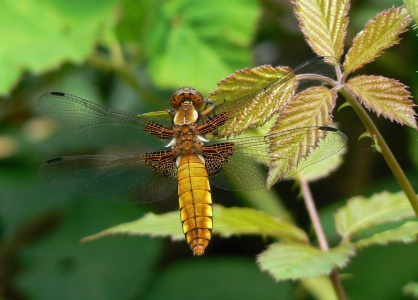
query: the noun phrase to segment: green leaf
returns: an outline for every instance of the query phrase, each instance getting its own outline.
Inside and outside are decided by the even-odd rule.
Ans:
[[[380,224],[382,224],[414,217],[414,213],[404,193],[400,192],[396,193],[383,192],[381,193],[372,195],[369,199],[361,196],[355,197],[348,201],[347,205],[337,211],[335,215],[335,221],[337,230],[344,240],[349,240],[352,235],[364,229]]]
[[[209,92],[219,79],[226,76],[235,70],[249,65],[251,61],[251,54],[248,48],[256,28],[256,21],[260,11],[256,1],[252,0],[234,0],[225,2],[221,0],[209,1],[175,0],[171,1],[160,1],[152,22],[149,26],[150,29],[145,39],[146,43],[145,50],[150,74],[155,83],[162,87],[170,89],[180,86],[196,86],[203,93]]]
[[[343,0],[338,1],[332,0],[320,1],[300,0],[295,0],[295,12],[301,28],[306,40],[315,53],[320,56],[330,56],[339,59],[343,53],[344,40],[348,23],[349,0]]]
[[[332,113],[337,97],[336,91],[322,86],[313,86],[295,95],[282,112],[280,116],[272,127],[270,132],[277,132],[298,127],[323,126],[331,123],[332,119]]]
[[[403,0],[403,1],[405,5],[415,22],[416,23],[418,23],[418,3],[415,1],[417,0]]]
[[[178,211],[173,211],[173,212],[157,215],[152,213],[148,213],[143,217],[137,220],[127,223],[123,223],[105,230],[93,235],[82,238],[82,242],[86,242],[98,239],[107,236],[117,234],[140,235],[149,235],[153,237],[170,237],[174,240],[180,240],[184,239],[184,235],[181,226],[180,216]]]
[[[417,241],[418,227],[418,222],[408,222],[397,228],[378,233],[370,237],[358,240],[353,244],[357,247],[364,247],[374,245],[385,245],[392,242],[396,242],[409,243]]]
[[[274,237],[275,238],[282,238],[302,242],[308,242],[308,238],[306,234],[303,230],[289,222],[261,211],[248,208],[225,208],[216,204],[214,207],[214,233],[226,236],[248,234]]]
[[[331,113],[334,106],[337,96],[336,92],[325,87],[318,86],[314,86],[303,91],[294,96],[285,108],[275,123],[271,128],[271,132],[269,152],[271,162],[267,180],[267,187],[270,187],[278,181],[287,175],[292,175],[302,159],[307,157],[311,153],[313,145],[326,136],[319,130],[309,130],[307,127],[330,124],[332,117]],[[307,131],[300,134],[280,134],[281,132],[292,131],[297,128],[307,128]]]
[[[0,12],[0,28],[2,28],[0,36],[0,94],[6,94],[18,80],[23,72],[28,71],[38,73],[56,68],[65,61],[70,61],[74,63],[81,63],[91,53],[98,40],[103,37],[105,32],[110,29],[117,16],[114,12],[114,5],[115,1],[97,0],[81,2],[48,0],[40,2],[27,0],[18,1],[4,0]]]
[[[271,162],[267,180],[267,186],[270,187],[277,181],[284,178],[289,178],[305,168],[322,160],[336,153],[345,147],[347,138],[343,133],[331,127],[314,126],[312,127],[305,127],[279,132],[269,137],[272,145],[269,149],[269,154]],[[319,147],[325,138],[328,138],[323,147]]]
[[[381,55],[384,50],[399,42],[399,35],[405,31],[411,20],[407,10],[403,7],[391,8],[376,15],[372,20],[368,21],[364,29],[354,38],[352,46],[347,53],[344,63],[344,69],[347,74],[350,73],[368,63],[372,61],[376,58]]]
[[[418,299],[418,282],[409,282],[408,284],[404,286],[403,290],[402,290],[404,295],[411,296],[416,299],[417,297]]]
[[[316,248],[306,244],[284,243],[274,243],[265,251],[258,256],[257,262],[262,270],[267,271],[277,280],[299,279],[304,278],[316,277],[329,274],[331,270],[337,267],[343,267],[348,263],[349,259],[354,253],[353,247],[348,245],[342,246],[325,251]]]
[[[410,94],[407,90],[405,85],[396,80],[380,76],[370,76],[364,75],[351,78],[346,84],[351,93],[355,95],[363,105],[377,113],[377,116],[381,114],[392,121],[407,125],[417,129],[417,124],[415,118],[416,114],[413,108],[415,105],[410,98]]]
[[[214,234],[219,234],[223,236],[240,235],[258,235],[289,239],[307,243],[308,239],[304,231],[289,222],[263,212],[247,208],[225,208],[219,205],[214,205]],[[91,241],[105,236],[117,234],[142,235],[149,235],[153,237],[171,237],[172,240],[181,240],[185,238],[181,228],[180,216],[178,211],[157,215],[149,213],[140,219],[127,223],[121,224],[85,238],[81,241]]]
[[[344,146],[346,141],[341,136],[327,135],[323,140],[319,141],[318,146],[310,153],[308,157],[304,158],[299,162],[299,166],[307,166],[300,171],[296,173],[294,177],[299,180],[312,181],[320,179],[328,176],[332,172],[336,170],[343,162],[343,156],[347,150]],[[334,151],[333,148],[337,153],[330,155],[329,153]],[[336,149],[343,147],[341,151]]]

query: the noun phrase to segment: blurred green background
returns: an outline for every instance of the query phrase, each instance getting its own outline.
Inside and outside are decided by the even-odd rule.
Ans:
[[[277,282],[257,269],[254,257],[266,248],[268,241],[255,237],[214,238],[203,258],[194,258],[186,243],[147,237],[115,236],[84,244],[78,243],[81,238],[118,224],[136,219],[150,211],[161,213],[177,209],[177,196],[149,205],[126,205],[91,199],[48,186],[36,178],[36,170],[44,160],[58,155],[91,154],[99,152],[100,148],[59,128],[37,109],[37,100],[44,92],[57,91],[67,92],[116,109],[142,113],[169,108],[169,95],[180,86],[193,86],[205,95],[215,88],[217,82],[237,69],[264,64],[295,66],[315,56],[304,41],[289,1],[265,0],[196,1],[190,0],[154,1],[116,0],[69,1],[51,0],[2,0],[0,12],[0,299],[217,299],[313,299],[297,282]],[[336,207],[342,206],[349,197],[361,194],[366,196],[382,190],[399,191],[398,186],[381,156],[374,151],[369,140],[356,141],[364,129],[352,109],[346,108],[335,114],[335,120],[350,139],[344,165],[330,177],[311,185],[328,233],[333,232],[331,219]],[[375,247],[360,252],[342,273],[351,275],[345,276],[343,282],[351,299],[402,299],[402,287],[410,281],[418,281],[418,245],[399,245]],[[395,78],[410,86],[411,95],[418,95],[418,66],[416,31],[404,34],[402,42],[358,72]],[[416,131],[373,116],[383,134],[414,186],[418,190],[418,135]],[[375,14],[402,1],[352,1],[346,45],[348,49],[352,39]],[[292,182],[282,182],[273,187],[272,195],[300,225],[310,232],[309,220]],[[251,198],[252,203],[267,201],[258,193],[236,194],[213,188],[214,201],[226,206],[242,206]],[[331,233],[330,239],[333,244],[339,242]]]

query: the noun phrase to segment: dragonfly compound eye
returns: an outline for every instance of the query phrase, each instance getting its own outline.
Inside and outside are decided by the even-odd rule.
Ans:
[[[173,108],[178,109],[184,101],[188,100],[192,102],[195,108],[197,108],[201,107],[204,102],[204,99],[200,92],[197,91],[191,88],[184,88],[175,92],[171,97],[171,104]]]

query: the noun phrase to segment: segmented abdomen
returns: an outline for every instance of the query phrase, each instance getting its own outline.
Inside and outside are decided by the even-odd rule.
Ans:
[[[212,201],[207,171],[204,163],[200,157],[194,154],[179,157],[178,170],[178,191],[180,212],[183,230],[187,241],[194,254],[199,256],[203,254],[211,238],[213,225]]]

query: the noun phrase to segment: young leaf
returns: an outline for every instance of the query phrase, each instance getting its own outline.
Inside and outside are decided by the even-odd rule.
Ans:
[[[288,239],[301,242],[307,242],[308,239],[304,231],[291,223],[280,219],[267,213],[247,208],[225,208],[219,205],[214,205],[214,228],[213,230],[214,234],[219,234],[223,236],[240,235],[247,234],[267,236]],[[185,238],[181,228],[180,216],[178,211],[164,213],[166,214],[157,215],[150,213],[139,219],[134,221],[118,225],[93,235],[83,238],[82,241],[91,241],[106,236],[116,234],[143,235],[149,235],[153,237],[171,237],[172,240],[181,240]]]
[[[418,23],[418,5],[416,1],[417,0],[405,0],[403,1],[405,5],[415,22],[416,23]]]
[[[345,148],[343,148],[343,151],[336,150],[334,155],[328,156],[329,150],[338,147],[344,147],[346,140],[339,136],[331,135],[327,135],[324,139],[319,142],[318,147],[314,149],[312,153],[310,153],[308,157],[302,159],[299,163],[300,164],[309,166],[296,173],[295,177],[300,180],[311,181],[317,180],[325,177],[338,168],[342,164],[343,160],[343,155],[346,153]],[[325,159],[322,157],[326,157]]]
[[[321,250],[306,244],[286,243],[275,243],[257,257],[257,262],[261,269],[268,272],[277,280],[297,279],[322,276],[330,273],[333,268],[345,266],[348,262],[350,257],[354,254],[354,248],[349,245],[342,246],[325,251]]]
[[[373,110],[379,115],[381,114],[385,117],[393,121],[410,126],[416,129],[417,127],[415,116],[415,112],[413,108],[414,104],[409,98],[410,94],[406,89],[405,85],[396,80],[379,76],[369,76],[365,75],[352,78],[346,83],[347,88],[369,109]]]
[[[356,241],[354,244],[357,247],[364,247],[374,245],[385,245],[392,242],[398,242],[409,243],[417,241],[418,227],[418,222],[407,222],[400,227],[375,234],[373,236]]]
[[[337,1],[333,0],[321,1],[299,0],[294,0],[296,17],[297,17],[303,33],[310,46],[317,55],[322,56],[331,56],[340,59],[343,52],[344,40],[348,23],[348,17],[349,1],[345,0]]]
[[[350,199],[347,205],[337,211],[334,218],[335,218],[336,228],[338,232],[343,238],[345,240],[349,240],[352,235],[366,228],[376,225],[395,221],[413,217],[414,213],[404,193],[400,192],[396,193],[383,192],[378,194],[374,194],[371,198],[367,199],[361,196]]]
[[[337,94],[334,90],[321,86],[313,86],[295,95],[292,99],[286,106],[271,129],[271,132],[277,132],[298,127],[323,126],[332,122],[332,115],[331,113],[335,105],[335,102],[337,98]]]
[[[317,86],[307,89],[297,94],[285,108],[271,129],[270,140],[269,154],[271,162],[267,182],[267,186],[269,187],[286,175],[292,175],[291,171],[298,165],[301,160],[309,155],[320,140],[325,137],[325,132],[311,127],[321,125],[325,125],[331,123],[331,112],[335,104],[337,95],[336,92],[325,87]],[[305,132],[299,131],[295,131],[296,134],[292,134],[292,129],[306,128]],[[285,134],[288,129],[289,134]]]
[[[216,104],[219,109],[225,109],[225,106],[232,107],[226,113],[233,113],[237,112],[220,130],[218,136],[228,136],[238,134],[247,129],[254,126],[260,126],[267,122],[273,115],[282,109],[294,94],[296,87],[296,79],[290,68],[286,67],[273,67],[269,65],[265,65],[251,69],[247,68],[236,71],[218,83],[216,90],[210,93],[208,98]]]
[[[407,10],[403,7],[391,8],[376,15],[372,20],[368,21],[364,29],[354,38],[352,47],[349,49],[344,62],[344,69],[347,74],[355,70],[372,61],[376,58],[381,55],[384,50],[399,42],[399,35],[405,31],[411,20]]]

